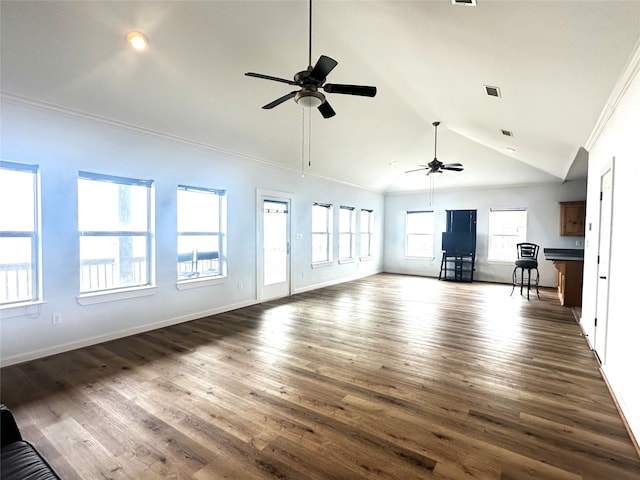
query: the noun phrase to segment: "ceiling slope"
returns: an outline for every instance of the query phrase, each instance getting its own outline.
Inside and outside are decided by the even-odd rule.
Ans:
[[[313,1],[313,63],[322,53],[339,61],[330,82],[375,85],[379,91],[375,98],[327,94],[337,116],[324,120],[316,110],[306,111],[311,131],[311,166],[305,172],[380,191],[423,190],[429,186],[423,173],[403,173],[433,159],[433,121],[442,121],[437,157],[445,163],[461,162],[466,170],[438,175],[437,187],[450,188],[563,181],[585,175],[587,170],[575,164],[640,37],[640,1],[479,1],[476,7],[453,6],[449,0],[417,1]],[[243,76],[248,70],[286,78],[307,67],[308,3],[304,0],[279,1],[141,2],[28,2],[3,0],[0,5],[1,29],[1,87],[4,97],[31,104],[46,104],[175,137],[223,151],[299,170],[302,164],[303,109],[291,100],[269,111],[259,107],[292,90],[289,85]],[[128,49],[124,39],[128,30],[142,30],[151,42],[144,53]],[[487,96],[483,85],[500,87],[501,98]],[[501,129],[514,132],[510,138],[502,134]]]

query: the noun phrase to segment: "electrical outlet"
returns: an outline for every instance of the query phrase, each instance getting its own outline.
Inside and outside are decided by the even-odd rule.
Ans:
[[[242,282],[239,282],[237,285],[238,290],[243,290],[244,286]]]
[[[62,320],[62,317],[60,313],[53,313],[51,316],[51,321],[52,325],[60,325]]]

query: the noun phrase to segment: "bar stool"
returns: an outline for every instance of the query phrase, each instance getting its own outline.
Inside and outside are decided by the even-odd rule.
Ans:
[[[535,281],[536,295],[540,298],[538,289],[539,281],[539,276],[537,256],[539,249],[539,245],[531,243],[524,242],[517,244],[517,258],[512,275],[512,289],[511,296],[517,285],[520,286],[520,293],[522,296],[524,283],[524,271],[527,270],[528,277],[527,284],[527,299],[529,299],[529,294],[531,286],[531,271],[535,270],[536,274]],[[518,283],[518,269],[520,269],[520,280]]]

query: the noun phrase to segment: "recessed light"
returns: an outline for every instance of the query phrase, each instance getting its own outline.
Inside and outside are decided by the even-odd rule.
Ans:
[[[501,133],[506,136],[513,137],[513,133],[512,131],[504,130],[506,129],[501,129]]]
[[[145,49],[148,44],[148,40],[146,36],[142,33],[137,31],[132,31],[127,34],[126,37],[127,42],[136,50],[141,50]]]
[[[476,0],[451,0],[453,5],[473,6],[476,6]]]
[[[485,91],[488,96],[499,97],[501,97],[501,95],[499,87],[493,86],[485,85],[483,86],[485,90]]]
[[[516,149],[512,147],[506,147],[506,150],[511,153],[515,153],[516,151]]]

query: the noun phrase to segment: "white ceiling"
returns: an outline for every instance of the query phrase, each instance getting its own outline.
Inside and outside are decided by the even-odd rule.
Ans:
[[[625,65],[637,47],[640,34],[640,1],[504,1],[478,0],[477,7],[453,6],[450,0],[412,1],[377,1],[315,0],[313,4],[313,62],[323,53],[339,61],[327,82],[376,85],[379,93],[373,98],[327,94],[337,116],[326,120],[311,109],[311,166],[304,171],[381,191],[424,190],[429,178],[421,173],[403,173],[433,159],[433,121],[442,121],[438,137],[438,159],[445,163],[461,162],[466,170],[437,175],[437,187],[464,187],[560,181],[587,173],[582,162],[571,167],[580,147],[585,146]],[[50,105],[192,141],[241,156],[298,169],[302,168],[303,109],[291,100],[269,111],[259,108],[293,89],[289,85],[243,76],[248,70],[288,79],[308,65],[308,0],[270,1],[204,1],[195,2],[1,1],[1,91],[6,100]],[[135,52],[126,46],[125,33],[136,29],[145,32],[151,43],[145,52]],[[483,84],[501,87],[502,98],[487,97]],[[501,134],[501,129],[514,131],[512,139]]]

